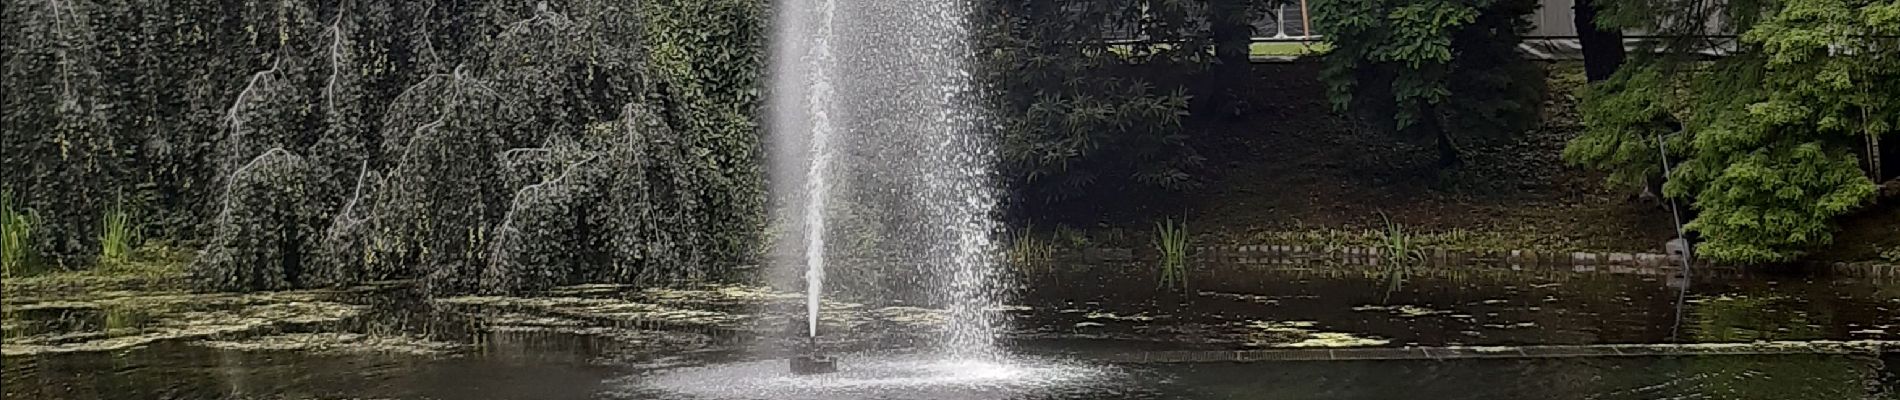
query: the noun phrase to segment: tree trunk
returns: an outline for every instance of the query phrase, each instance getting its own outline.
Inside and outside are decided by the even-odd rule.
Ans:
[[[1435,136],[1438,155],[1438,165],[1440,169],[1453,169],[1462,165],[1462,158],[1450,132],[1442,128],[1438,107],[1434,105],[1426,105],[1423,109],[1420,118],[1421,129]]]
[[[1249,62],[1251,29],[1249,22],[1250,0],[1210,0],[1208,11],[1211,38],[1214,42],[1216,58],[1222,63],[1218,68],[1229,70],[1244,70]]]
[[[1869,135],[1870,155],[1872,165],[1871,169],[1875,182],[1880,182],[1886,178],[1884,175],[1884,168],[1882,156],[1883,152],[1880,141],[1880,135]]]
[[[1207,81],[1213,85],[1207,88],[1213,92],[1211,105],[1217,107],[1234,104],[1244,90],[1250,77],[1251,27],[1249,20],[1251,0],[1210,0],[1208,11],[1211,38],[1213,42],[1217,64],[1213,69],[1215,78]]]
[[[1626,51],[1623,44],[1623,36],[1621,31],[1600,29],[1595,22],[1598,9],[1594,4],[1598,0],[1576,0],[1574,8],[1575,28],[1579,37],[1584,57],[1586,75],[1589,82],[1595,82],[1609,79],[1626,59]]]

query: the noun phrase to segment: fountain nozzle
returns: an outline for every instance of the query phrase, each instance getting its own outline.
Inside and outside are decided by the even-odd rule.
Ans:
[[[821,354],[815,336],[809,336],[803,349],[789,360],[789,366],[792,373],[796,375],[813,375],[837,372],[836,360],[832,357]]]

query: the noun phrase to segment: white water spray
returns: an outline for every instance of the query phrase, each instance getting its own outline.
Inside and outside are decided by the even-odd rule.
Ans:
[[[830,138],[833,132],[829,108],[834,99],[828,68],[818,67],[807,70],[810,91],[805,100],[810,123],[809,138],[810,143],[809,168],[806,173],[806,191],[803,221],[805,225],[808,335],[817,337],[825,268],[825,220],[826,200],[830,195],[826,176],[831,159]],[[833,62],[830,39],[832,20],[835,15],[835,0],[819,0],[818,5],[818,26],[810,51],[803,62],[812,65],[824,66]]]
[[[770,105],[774,190],[787,204],[781,221],[795,222],[796,237],[775,265],[797,269],[806,290],[807,335],[818,336],[821,306],[829,278],[847,278],[847,286],[834,282],[829,290],[849,292],[857,300],[923,303],[946,310],[946,326],[927,342],[939,353],[955,359],[992,356],[995,325],[987,310],[998,304],[993,279],[996,194],[991,177],[994,155],[982,126],[968,59],[974,56],[968,29],[971,6],[965,1],[915,0],[779,0],[774,30]]]

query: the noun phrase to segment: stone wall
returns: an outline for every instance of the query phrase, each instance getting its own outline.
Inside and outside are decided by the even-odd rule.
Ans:
[[[1682,265],[1681,257],[1660,253],[1601,252],[1570,252],[1527,250],[1472,251],[1441,249],[1425,249],[1421,267],[1488,267],[1518,270],[1538,270],[1662,276],[1676,276]],[[1198,264],[1219,267],[1254,267],[1299,265],[1310,266],[1377,267],[1384,262],[1377,247],[1289,245],[1285,243],[1195,246],[1190,257]],[[1864,262],[1818,263],[1804,267],[1824,269],[1829,275],[1873,279],[1900,279],[1900,265],[1873,261]],[[1088,248],[1075,254],[1082,262],[1096,264],[1143,262],[1157,258],[1152,249],[1106,248]],[[1698,260],[1692,266],[1692,273],[1742,274],[1747,269],[1740,266],[1715,264]]]

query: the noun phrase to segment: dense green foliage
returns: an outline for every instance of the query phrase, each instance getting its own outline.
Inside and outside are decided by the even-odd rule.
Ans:
[[[155,3],[69,0],[46,2],[7,1],[4,21],[23,32],[0,42],[5,70],[4,185],[43,220],[30,237],[33,253],[67,269],[87,265],[102,252],[103,220],[121,222],[127,229],[206,245],[193,273],[208,288],[239,290],[342,284],[370,279],[422,277],[443,290],[527,289],[581,279],[652,283],[715,274],[754,257],[761,209],[756,113],[762,59],[764,3],[750,0],[633,3],[583,0],[538,2],[354,1],[224,3],[201,0]],[[124,192],[123,218],[106,216]]]
[[[1527,16],[1539,4],[1535,0],[1319,0],[1312,3],[1314,28],[1323,33],[1334,49],[1322,57],[1324,79],[1335,107],[1371,117],[1379,130],[1402,132],[1436,140],[1443,167],[1460,163],[1456,142],[1458,138],[1510,136],[1529,128],[1537,119],[1543,91],[1542,76],[1536,67],[1514,52],[1522,34],[1529,29]]]
[[[983,1],[976,30],[983,48],[979,80],[992,87],[1001,141],[1000,148],[1004,171],[1021,203],[1047,203],[1081,196],[1098,187],[1155,186],[1176,189],[1192,186],[1190,171],[1203,159],[1188,143],[1189,131],[1183,125],[1190,109],[1188,78],[1205,71],[1213,55],[1206,51],[1210,39],[1201,29],[1197,1]],[[1106,27],[1127,27],[1149,41],[1120,45],[1107,39]]]
[[[766,55],[767,2],[752,0],[656,0],[645,8],[648,71],[665,125],[682,133],[682,162],[694,169],[667,176],[684,193],[695,210],[677,215],[699,219],[672,222],[701,227],[693,234],[704,235],[686,252],[711,258],[694,261],[716,266],[733,266],[749,261],[749,255],[757,253],[765,200],[758,120],[764,82],[762,70]]]
[[[206,250],[191,271],[194,279],[201,287],[224,290],[265,290],[293,288],[304,285],[306,269],[312,266],[309,260],[314,253],[313,242],[319,234],[311,229],[317,222],[311,204],[311,186],[307,181],[312,168],[305,158],[278,148],[267,151],[234,173],[222,198],[226,203],[214,222],[216,229]]]
[[[1613,185],[1639,185],[1660,175],[1661,139],[1675,167],[1667,178],[1666,196],[1692,200],[1697,216],[1687,227],[1708,239],[1700,254],[1722,261],[1754,263],[1789,261],[1832,241],[1833,220],[1868,204],[1882,173],[1880,139],[1892,136],[1900,111],[1900,51],[1893,36],[1900,33],[1900,6],[1891,2],[1846,0],[1792,0],[1736,3],[1719,10],[1695,9],[1660,1],[1626,0],[1614,2],[1603,18],[1607,24],[1660,32],[1739,32],[1741,36],[1730,55],[1708,62],[1685,55],[1723,49],[1723,44],[1687,40],[1665,41],[1666,55],[1634,61],[1609,81],[1592,89],[1582,109],[1588,130],[1565,151],[1570,161],[1610,171]],[[1684,21],[1729,21],[1721,27]],[[1705,18],[1664,18],[1696,14]]]
[[[757,0],[565,0],[544,2],[339,0],[308,2],[6,0],[0,16],[11,33],[0,38],[0,150],[5,269],[76,268],[128,257],[141,235],[205,246],[192,271],[206,288],[244,290],[336,285],[376,279],[425,278],[440,290],[529,290],[571,281],[668,282],[722,276],[758,256],[765,208],[760,122],[768,3]],[[1672,0],[1602,0],[1604,25],[1672,35],[1661,56],[1641,58],[1589,91],[1582,112],[1587,131],[1564,154],[1572,162],[1607,170],[1614,185],[1636,188],[1659,180],[1665,151],[1673,169],[1663,193],[1691,201],[1697,213],[1689,227],[1707,238],[1704,255],[1737,262],[1785,261],[1831,240],[1832,220],[1862,208],[1892,167],[1882,161],[1900,118],[1900,5],[1874,0],[1760,0],[1713,8]],[[1194,187],[1203,157],[1192,144],[1215,106],[1234,96],[1245,35],[1239,24],[1272,0],[1060,0],[977,2],[977,71],[1014,205],[1044,204],[1140,189]],[[1331,41],[1322,76],[1336,107],[1373,117],[1375,128],[1436,140],[1444,166],[1459,163],[1458,141],[1521,132],[1537,117],[1543,82],[1535,67],[1513,53],[1535,0],[1321,0],[1313,2],[1315,28]],[[1689,36],[1726,30],[1741,33],[1735,54],[1712,61],[1686,56],[1725,45]],[[1123,30],[1138,41],[1114,41],[1107,30]]]

